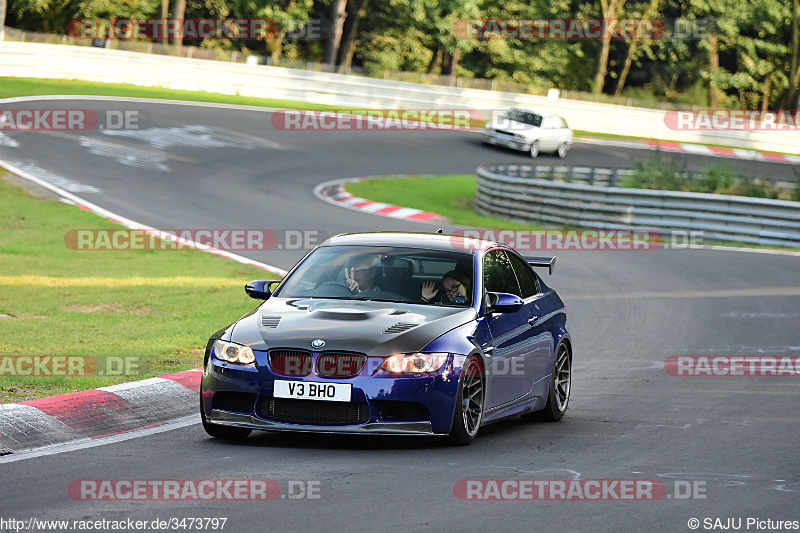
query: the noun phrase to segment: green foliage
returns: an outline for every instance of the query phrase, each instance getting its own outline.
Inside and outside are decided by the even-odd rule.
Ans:
[[[800,186],[796,185],[791,191],[779,190],[768,179],[754,178],[734,173],[731,167],[725,164],[709,165],[699,172],[688,172],[684,166],[678,163],[674,156],[667,156],[659,151],[657,151],[645,161],[637,161],[634,165],[634,174],[621,180],[620,187],[641,188],[658,190],[691,192],[732,195],[776,199],[783,197],[787,199],[796,199],[800,193]]]
[[[613,95],[629,61],[622,94],[642,103],[663,100],[679,104],[757,109],[799,106],[795,101],[800,88],[792,85],[797,78],[800,50],[793,49],[792,28],[798,14],[792,10],[792,0],[624,0],[615,16],[621,19],[651,18],[666,21],[666,35],[640,40],[613,39],[610,43],[604,93]],[[553,0],[545,2],[470,0],[369,0],[361,15],[354,41],[353,67],[379,76],[388,71],[437,74],[456,62],[456,75],[531,85],[529,92],[539,94],[551,86],[570,91],[592,91],[602,42],[596,39],[570,40],[501,38],[480,40],[466,38],[454,29],[468,20],[541,20],[597,18],[604,15],[600,0]],[[186,17],[261,17],[277,20],[283,31],[265,40],[187,42],[201,47],[270,55],[295,61],[322,61],[326,39],[291,38],[285,34],[303,26],[309,20],[329,20],[331,0],[187,0]],[[70,19],[81,17],[153,17],[160,13],[160,0],[9,0],[9,25],[37,31],[64,33]]]
[[[697,80],[682,93],[677,96],[676,101],[687,106],[692,106],[705,107],[709,106],[709,88],[704,84],[702,80]]]
[[[686,173],[685,167],[680,165],[674,156],[668,156],[660,151],[655,151],[646,161],[637,161],[634,165],[634,174],[620,181],[622,187],[655,189],[660,190],[684,190],[680,187],[685,183],[681,177]]]

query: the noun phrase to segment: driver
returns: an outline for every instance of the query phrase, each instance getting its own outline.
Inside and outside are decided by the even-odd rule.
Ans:
[[[360,295],[367,292],[381,290],[375,281],[379,259],[377,255],[368,254],[357,256],[350,261],[351,269],[345,268],[345,276],[347,285],[351,291]]]

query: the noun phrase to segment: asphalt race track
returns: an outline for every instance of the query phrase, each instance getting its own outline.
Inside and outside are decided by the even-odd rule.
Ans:
[[[679,377],[668,375],[663,364],[670,355],[800,356],[800,257],[792,255],[716,250],[681,249],[648,251],[561,251],[555,273],[547,280],[566,301],[575,350],[571,406],[560,424],[525,423],[518,418],[485,427],[471,446],[455,448],[427,439],[365,438],[258,433],[238,445],[210,439],[198,423],[114,442],[0,464],[0,517],[83,520],[206,517],[227,518],[226,531],[385,531],[400,530],[531,531],[690,531],[688,520],[722,519],[761,520],[800,520],[800,380],[799,376]],[[67,100],[4,104],[6,108],[136,109],[150,115],[148,131],[6,132],[0,139],[0,159],[125,217],[158,228],[252,228],[316,230],[322,234],[380,230],[434,231],[437,227],[346,210],[320,201],[312,193],[313,186],[331,179],[371,175],[472,173],[479,163],[531,161],[525,155],[481,145],[475,133],[438,131],[352,132],[275,130],[267,112],[167,104]],[[67,495],[69,482],[79,479],[267,479],[278,481],[284,496],[267,502],[79,501]],[[454,484],[465,479],[650,479],[664,482],[667,495],[656,501],[463,501],[454,496]],[[565,164],[628,167],[650,151],[575,144]],[[797,179],[791,165],[730,160],[736,171]],[[306,251],[286,249],[242,254],[287,269]],[[298,481],[306,482],[316,498],[285,498]],[[679,155],[691,169],[710,162],[707,157]],[[539,163],[561,163],[546,154]]]

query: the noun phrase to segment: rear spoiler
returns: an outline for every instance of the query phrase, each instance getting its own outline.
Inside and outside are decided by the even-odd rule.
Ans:
[[[547,267],[551,276],[555,266],[556,261],[556,257],[554,256],[552,257],[533,257],[525,258],[528,263],[531,267]]]

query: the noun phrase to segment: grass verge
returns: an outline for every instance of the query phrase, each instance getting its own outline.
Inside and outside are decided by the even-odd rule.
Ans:
[[[480,215],[474,209],[474,201],[477,185],[477,177],[469,175],[447,175],[445,176],[418,176],[394,178],[382,178],[350,183],[344,188],[353,195],[374,201],[404,206],[440,214],[455,224],[485,228],[504,229],[537,229],[543,226],[515,223],[499,218]]]
[[[161,99],[204,102],[265,107],[315,110],[320,109],[346,109],[340,107],[277,99],[252,97],[197,91],[190,91],[141,86],[130,84],[115,84],[74,80],[0,77],[0,98],[29,96],[64,95],[88,95]]]
[[[104,386],[161,375],[200,366],[207,337],[257,305],[241,290],[247,281],[267,275],[264,271],[196,250],[131,251],[74,251],[66,247],[63,236],[69,229],[120,229],[117,225],[94,214],[54,200],[36,198],[0,178],[0,265],[0,404]],[[97,371],[92,375],[48,375],[41,369],[32,371],[43,375],[18,375],[32,368],[11,356],[37,356],[77,356],[95,360]],[[88,364],[83,371],[95,368]]]

